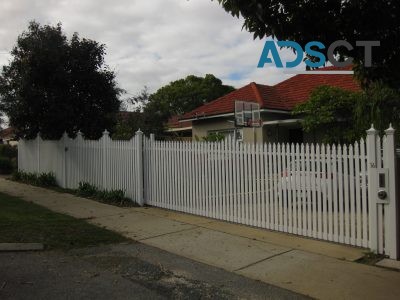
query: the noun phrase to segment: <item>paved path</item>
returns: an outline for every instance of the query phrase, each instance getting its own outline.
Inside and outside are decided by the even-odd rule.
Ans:
[[[0,179],[0,191],[23,198],[58,212],[85,219],[89,222],[121,233],[130,238],[172,253],[287,289],[316,298],[327,299],[398,299],[400,292],[400,272],[360,264],[352,262],[363,255],[363,250],[355,248],[288,235],[214,220],[155,208],[120,208],[98,203],[94,201]]]

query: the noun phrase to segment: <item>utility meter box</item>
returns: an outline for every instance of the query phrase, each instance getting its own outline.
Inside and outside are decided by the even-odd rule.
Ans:
[[[389,194],[389,174],[388,169],[378,169],[378,177],[377,175],[378,182],[377,199],[377,203],[386,204],[390,203]]]

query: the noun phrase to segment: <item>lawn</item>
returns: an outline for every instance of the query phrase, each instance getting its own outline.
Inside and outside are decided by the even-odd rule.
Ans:
[[[128,240],[120,235],[111,231],[89,224],[83,220],[79,220],[65,215],[53,212],[40,206],[6,194],[0,193],[0,243],[23,242],[30,242],[43,243],[47,249],[67,249],[114,243],[118,243]]]

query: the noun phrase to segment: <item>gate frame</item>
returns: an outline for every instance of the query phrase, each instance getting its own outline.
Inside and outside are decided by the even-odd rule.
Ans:
[[[384,206],[384,233],[383,237],[384,245],[384,254],[388,255],[391,259],[399,259],[399,229],[397,216],[399,207],[396,191],[396,180],[397,170],[395,142],[395,130],[391,125],[385,131],[385,135],[382,139],[382,146],[376,143],[380,141],[378,131],[372,126],[367,132],[367,147],[368,169],[369,219],[369,237],[370,243],[369,247],[371,251],[378,253],[379,249],[378,243],[379,237],[378,226],[378,204]],[[381,167],[377,165],[382,158],[383,168],[388,170],[387,187],[387,192],[388,202],[379,201],[377,194],[379,189],[378,186],[378,172]],[[377,153],[377,149],[383,150],[383,153]],[[378,155],[381,156],[378,160]]]

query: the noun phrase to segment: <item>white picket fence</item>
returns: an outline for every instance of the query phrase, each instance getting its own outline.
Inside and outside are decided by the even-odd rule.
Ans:
[[[391,211],[396,211],[395,178],[394,130],[390,129],[381,141],[376,131],[371,129],[366,139],[352,145],[276,144],[245,144],[227,139],[221,142],[189,142],[155,141],[153,137],[146,139],[140,131],[131,141],[112,141],[106,131],[100,141],[84,140],[79,133],[77,139],[70,139],[65,135],[60,141],[44,141],[39,137],[34,140],[19,142],[19,169],[31,172],[54,172],[60,185],[67,188],[76,188],[81,180],[105,189],[122,189],[133,201],[164,208],[257,227],[367,248],[393,257],[397,255],[396,238],[397,234],[396,217]],[[377,200],[378,182],[378,172],[381,168],[388,170],[389,178],[388,201]]]
[[[145,143],[145,152],[148,156],[145,169],[150,171],[146,173],[145,180],[148,192],[148,204],[161,207],[228,221],[359,246],[368,247],[368,207],[365,145],[363,141],[347,147],[283,144],[248,144],[236,143],[226,140],[220,143],[203,143],[150,141]]]
[[[48,172],[53,172],[56,176],[58,183],[61,187],[72,189],[78,188],[79,182],[87,182],[100,188],[108,190],[115,189],[119,189],[125,191],[126,196],[139,203],[143,203],[143,177],[140,176],[143,158],[141,149],[143,140],[141,135],[136,135],[131,141],[115,141],[110,138],[107,130],[100,140],[84,140],[80,132],[75,139],[70,139],[66,134],[58,141],[44,140],[39,136],[34,140],[20,140],[18,147],[18,166],[20,170],[37,173]]]

